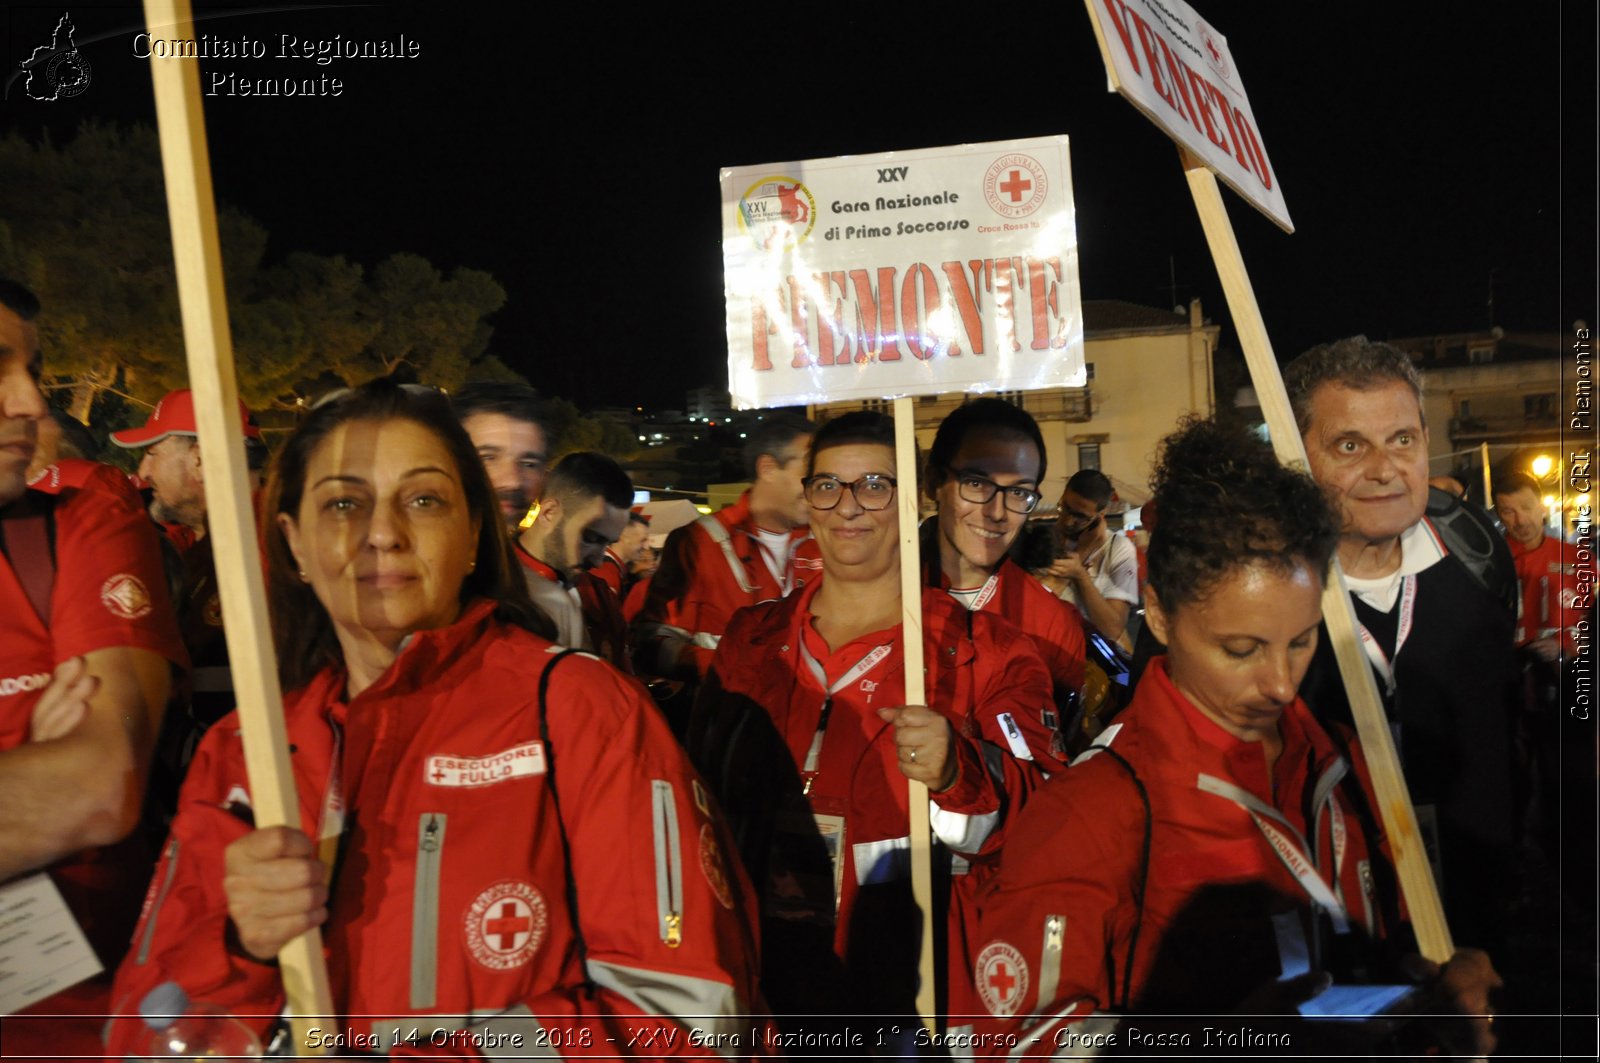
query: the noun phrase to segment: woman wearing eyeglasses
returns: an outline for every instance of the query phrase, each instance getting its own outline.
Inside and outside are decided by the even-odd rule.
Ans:
[[[893,422],[877,413],[857,413],[834,419],[813,440],[804,487],[826,577],[793,596],[740,611],[720,644],[698,706],[693,753],[727,809],[763,907],[763,987],[777,1015],[877,1016],[890,1021],[914,1015],[920,919],[910,889],[907,777],[925,782],[932,796],[931,819],[939,840],[957,853],[986,853],[999,844],[1003,817],[1030,779],[1031,770],[1014,754],[984,758],[983,747],[1027,748],[1020,731],[1050,700],[1049,674],[1025,636],[988,614],[970,612],[943,591],[930,588],[922,600],[928,706],[904,706],[897,490],[894,447]],[[935,879],[949,880],[950,861],[935,859]]]
[[[112,1049],[140,1055],[138,1009],[154,986],[176,980],[188,994],[265,1028],[284,1005],[276,953],[309,927],[322,927],[337,1016],[319,1022],[323,1046],[391,1051],[398,1039],[460,1057],[488,1047],[524,1054],[711,1052],[704,1044],[758,1005],[747,884],[722,855],[731,846],[718,814],[643,690],[592,656],[561,656],[515,569],[487,473],[444,398],[377,381],[315,407],[277,456],[267,491],[269,594],[300,813],[298,828],[254,829],[239,729],[225,721],[210,730],[194,761],[132,948],[116,979]]]

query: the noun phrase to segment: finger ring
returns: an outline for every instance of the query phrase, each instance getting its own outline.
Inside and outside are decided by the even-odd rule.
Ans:
[[[917,759],[917,748],[911,748],[909,752],[910,756],[909,758],[912,763],[915,763]]]

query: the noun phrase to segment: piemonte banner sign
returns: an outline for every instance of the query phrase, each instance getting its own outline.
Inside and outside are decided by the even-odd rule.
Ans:
[[[1080,386],[1085,382],[1077,242],[1066,135],[929,149],[731,168],[721,171],[730,394],[737,409],[933,394]]]

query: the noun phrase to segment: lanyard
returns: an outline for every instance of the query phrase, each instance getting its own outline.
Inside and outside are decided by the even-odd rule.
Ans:
[[[1416,578],[1413,573],[1403,578],[1394,654],[1396,660],[1407,639],[1412,626],[1416,595]],[[1388,696],[1393,697],[1396,689],[1394,671],[1389,658],[1365,626],[1358,623],[1359,632],[1363,649],[1373,666],[1383,678]]]
[[[782,597],[788,597],[793,590],[795,579],[795,570],[792,562],[795,544],[791,538],[788,544],[788,550],[782,566],[777,563],[778,558],[768,547],[759,535],[751,535],[755,545],[762,556],[764,564],[779,586]]]
[[[834,694],[867,674],[892,652],[892,644],[879,645],[865,655],[830,687],[824,670],[805,644],[802,633],[799,647],[802,660],[825,694],[819,720],[806,756],[802,777],[804,781],[804,793],[809,794],[819,769],[820,755],[827,726],[831,716],[832,698]]]
[[[1200,791],[1227,798],[1247,812],[1279,858],[1309,897],[1330,916],[1338,933],[1348,932],[1349,917],[1345,903],[1319,872],[1315,858],[1305,856],[1308,846],[1300,833],[1281,813],[1232,783],[1201,773],[1196,780]],[[1329,815],[1331,840],[1334,858],[1333,883],[1340,882],[1347,840],[1342,813],[1333,797],[1334,786],[1346,770],[1346,763],[1340,758],[1324,773],[1315,790],[1320,796],[1313,830],[1318,830],[1325,810]]]
[[[328,786],[325,793],[318,827],[317,852],[319,858],[327,869],[327,875],[331,878],[336,864],[341,838],[345,829],[346,811],[341,784],[343,741],[343,727],[330,719],[334,740]]]
[[[985,604],[992,599],[998,588],[999,576],[997,571],[987,579],[969,607],[970,611],[975,612],[982,610]]]

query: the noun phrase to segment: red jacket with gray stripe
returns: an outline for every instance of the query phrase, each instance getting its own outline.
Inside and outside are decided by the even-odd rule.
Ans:
[[[716,648],[737,609],[780,598],[822,578],[822,564],[818,548],[806,527],[791,531],[792,547],[785,575],[790,585],[787,589],[768,569],[746,491],[736,503],[712,515],[710,519],[721,526],[728,541],[719,543],[701,520],[674,530],[666,541],[659,568],[648,584],[643,605],[634,619],[634,640],[641,674],[674,676],[676,661],[689,660],[703,679]]]
[[[691,1030],[716,1034],[756,1007],[756,943],[747,890],[716,807],[638,686],[588,655],[562,660],[550,676],[546,713],[536,697],[540,678],[559,648],[493,618],[489,602],[478,602],[451,628],[416,633],[381,680],[346,704],[343,670],[329,669],[285,701],[303,829],[331,852],[347,826],[323,932],[336,1009],[355,1018],[324,1023],[347,1047],[375,1047],[366,1037],[391,1035],[524,1055],[549,1047],[564,1056],[628,1053],[714,1055],[689,1043]],[[250,829],[248,785],[239,733],[231,717],[211,730],[195,759],[129,955],[118,973],[114,996],[128,1014],[152,987],[175,978],[193,999],[211,1002],[262,1027],[284,1004],[277,969],[243,956],[232,942],[223,887],[223,849]],[[137,1047],[139,1020],[116,1020],[110,1047],[123,1052]]]
[[[791,984],[829,977],[851,1012],[902,1015],[887,1009],[907,1005],[916,975],[916,921],[903,919],[909,903],[908,783],[898,768],[893,727],[876,716],[876,707],[904,704],[904,662],[900,627],[892,629],[891,655],[835,694],[810,789],[801,774],[820,721],[825,694],[800,657],[817,583],[786,598],[739,612],[728,629],[698,703],[689,742],[692,755],[728,808],[746,865],[759,884],[769,928],[832,922],[806,941],[815,955],[830,944],[840,968],[822,975],[768,940],[768,972],[787,964],[781,975]],[[947,847],[973,858],[992,859],[1003,841],[1006,821],[1046,772],[1064,767],[1054,756],[1050,678],[1029,637],[988,612],[971,613],[943,591],[929,588],[922,599],[927,703],[950,720],[960,775],[950,790],[932,796],[931,826]],[[833,816],[843,829],[827,841],[838,848],[836,912],[832,920],[797,917],[796,881],[817,879],[805,858],[823,844],[812,815]],[[768,977],[768,997],[781,1012],[802,1005],[826,1011],[841,1001],[783,991]],[[964,924],[953,919],[948,952],[959,966],[965,954]],[[950,875],[949,854],[935,864],[936,877]]]

